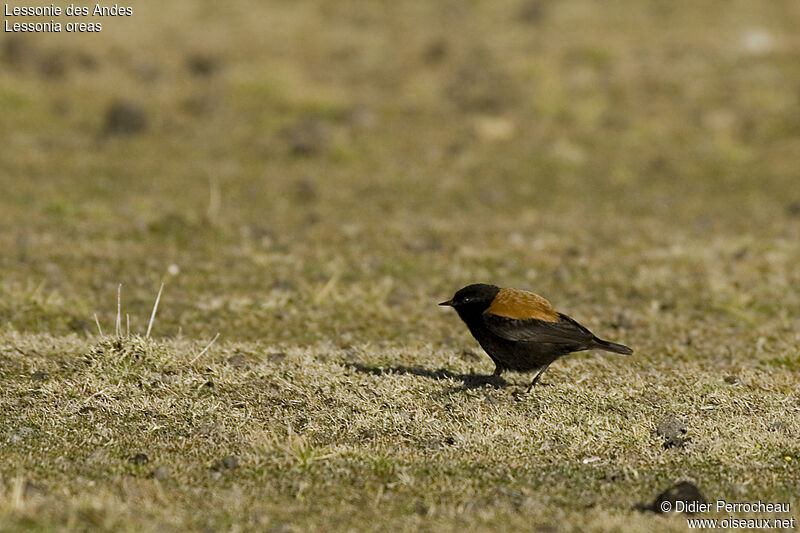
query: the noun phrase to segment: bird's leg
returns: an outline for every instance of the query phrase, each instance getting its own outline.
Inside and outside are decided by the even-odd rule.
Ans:
[[[549,365],[549,363],[548,363],[541,368],[534,378],[526,391],[526,392],[530,392],[531,390],[536,384],[543,373],[545,372]]]
[[[496,367],[493,373],[493,376],[500,376],[502,372],[502,370],[500,366],[496,364]]]

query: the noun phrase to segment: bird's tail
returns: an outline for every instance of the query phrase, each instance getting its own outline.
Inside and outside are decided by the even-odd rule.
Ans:
[[[615,353],[626,355],[632,354],[633,350],[627,346],[620,344],[596,338],[595,337],[594,342],[593,349],[599,349]]]

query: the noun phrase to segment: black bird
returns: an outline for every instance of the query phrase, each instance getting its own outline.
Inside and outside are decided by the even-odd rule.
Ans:
[[[627,355],[633,353],[630,347],[600,339],[570,317],[556,311],[546,299],[527,291],[486,284],[472,284],[457,291],[452,299],[438,304],[453,307],[467,326],[472,334],[496,365],[494,375],[499,375],[505,370],[521,372],[538,372],[529,386],[528,391],[534,386],[550,364],[559,358],[572,352],[596,349]]]

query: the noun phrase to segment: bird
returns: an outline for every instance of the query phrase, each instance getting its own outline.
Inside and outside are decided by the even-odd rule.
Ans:
[[[438,304],[453,307],[474,337],[496,365],[493,375],[498,376],[505,370],[527,373],[538,371],[527,390],[529,392],[537,383],[550,364],[561,357],[573,352],[595,349],[627,355],[634,352],[627,346],[598,338],[589,330],[570,317],[555,310],[545,298],[528,291],[511,288],[503,288],[490,284],[478,283],[466,286],[458,290],[451,299]]]

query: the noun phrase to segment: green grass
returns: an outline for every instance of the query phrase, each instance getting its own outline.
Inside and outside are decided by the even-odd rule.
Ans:
[[[101,35],[6,35],[0,42],[0,166],[0,530],[477,530],[599,531],[686,530],[685,518],[635,511],[679,479],[693,480],[710,499],[799,503],[798,393],[800,232],[798,175],[800,65],[796,3],[669,5],[657,2],[515,1],[459,3],[254,2],[243,0],[218,7],[139,1],[131,18],[108,20]],[[493,368],[453,312],[435,306],[464,284],[481,281],[532,289],[603,337],[633,346],[634,355],[577,354],[554,364],[531,395],[523,392],[530,377],[509,374],[504,382],[483,379]],[[145,131],[127,136],[104,135],[107,108],[120,98],[142,107],[148,118]],[[684,447],[665,449],[655,426],[673,416],[689,427]],[[119,283],[132,337],[99,336],[95,312],[106,334],[114,333]],[[166,285],[150,339],[143,338],[160,283]],[[219,462],[230,455],[239,459],[234,469]]]

